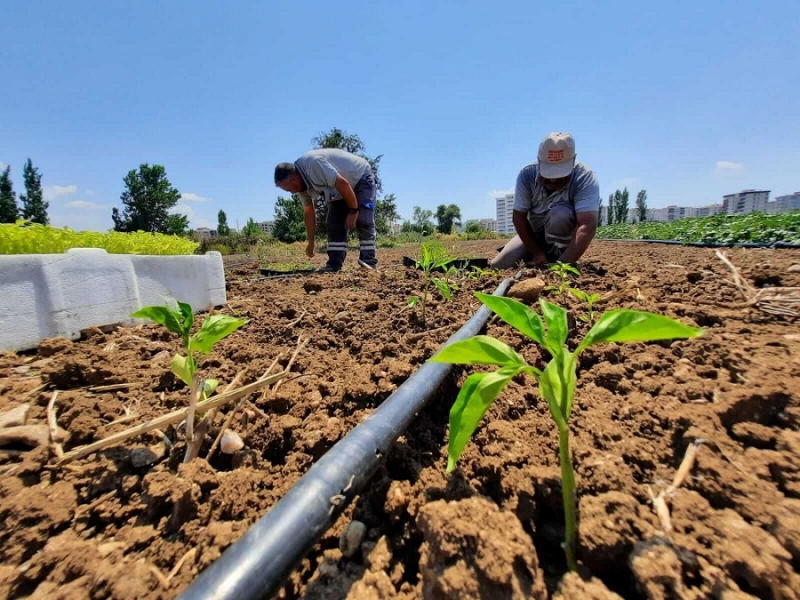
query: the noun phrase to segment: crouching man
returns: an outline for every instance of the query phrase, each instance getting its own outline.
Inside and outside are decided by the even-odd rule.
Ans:
[[[362,268],[375,269],[377,264],[374,213],[377,191],[376,179],[368,161],[356,155],[339,149],[318,149],[307,152],[293,163],[281,163],[276,166],[274,177],[276,186],[288,192],[298,194],[302,199],[304,210],[304,220],[308,241],[306,253],[309,258],[313,257],[316,231],[316,219],[315,204],[319,201],[327,202],[327,223],[328,260],[324,271],[340,271],[346,258],[348,229],[357,228],[360,244],[359,264]]]
[[[574,264],[585,253],[594,237],[598,223],[598,213],[600,204],[599,185],[593,172],[588,166],[576,161],[575,142],[570,133],[551,133],[540,144],[537,163],[532,163],[524,167],[519,174],[516,183],[513,210],[513,223],[517,233],[490,262],[491,267],[503,269],[510,268],[520,261],[536,265],[559,261]]]

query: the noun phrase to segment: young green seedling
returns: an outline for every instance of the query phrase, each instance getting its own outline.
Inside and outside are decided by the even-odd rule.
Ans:
[[[249,322],[247,321],[226,315],[216,314],[206,318],[197,332],[192,335],[191,331],[194,323],[194,318],[191,306],[187,303],[177,302],[177,310],[164,306],[149,306],[132,313],[130,317],[147,319],[164,326],[170,331],[181,336],[186,355],[176,354],[170,364],[172,372],[180,379],[189,386],[193,385],[194,376],[198,368],[195,353],[209,354],[215,344]],[[215,379],[206,379],[200,392],[201,400],[206,399],[216,388],[219,382]]]
[[[579,276],[581,272],[575,267],[568,263],[564,263],[559,261],[549,266],[549,270],[557,275],[560,279],[559,285],[555,286],[548,286],[544,288],[547,291],[553,291],[556,296],[562,295],[570,286],[570,275]]]
[[[422,296],[411,295],[408,300],[408,306],[414,308],[417,304],[421,304],[421,314],[423,323],[426,318],[426,310],[428,299],[430,285],[433,284],[447,301],[452,301],[452,289],[457,289],[446,281],[433,276],[434,269],[445,268],[452,260],[440,246],[425,244],[421,244],[422,257],[416,261],[416,266],[423,271],[423,277]]]
[[[569,445],[569,422],[577,379],[577,358],[584,349],[591,345],[610,342],[650,341],[689,338],[701,335],[703,331],[658,314],[625,309],[614,309],[603,314],[573,353],[566,346],[568,334],[567,315],[565,309],[540,299],[544,322],[538,314],[523,304],[509,298],[475,292],[476,296],[505,322],[542,346],[552,356],[543,371],[531,366],[510,346],[489,336],[481,335],[447,345],[429,360],[440,363],[493,365],[499,367],[495,372],[472,374],[466,379],[450,412],[447,472],[452,472],[462,452],[488,408],[513,377],[526,373],[532,375],[539,383],[539,392],[547,402],[559,432],[559,451],[565,519],[565,538],[564,547],[568,568],[575,571],[577,565],[575,555],[577,531],[575,485]]]
[[[593,294],[589,294],[579,289],[573,288],[568,288],[568,291],[585,305],[587,310],[587,314],[580,315],[576,318],[586,323],[591,325],[594,321],[595,314],[594,309],[594,305],[600,298],[600,294],[595,293]]]

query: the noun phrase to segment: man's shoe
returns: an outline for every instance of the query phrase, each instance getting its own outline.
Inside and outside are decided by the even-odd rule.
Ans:
[[[328,266],[327,265],[325,266],[315,270],[316,273],[333,273],[338,272],[341,270],[340,268]]]
[[[362,260],[359,259],[358,262],[359,266],[364,269],[369,270],[376,270],[375,266],[370,265]]]

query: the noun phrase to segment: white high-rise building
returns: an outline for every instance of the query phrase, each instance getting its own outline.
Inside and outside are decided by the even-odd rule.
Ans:
[[[510,193],[496,198],[496,231],[500,234],[515,234],[515,229],[513,223],[513,216],[514,194]]]
[[[722,212],[729,214],[745,214],[753,212],[766,212],[770,191],[768,190],[754,190],[750,189],[738,193],[723,196],[723,208]]]
[[[776,197],[774,202],[769,202],[767,206],[767,212],[772,213],[779,213],[796,210],[800,210],[800,192],[794,192],[796,193]]]

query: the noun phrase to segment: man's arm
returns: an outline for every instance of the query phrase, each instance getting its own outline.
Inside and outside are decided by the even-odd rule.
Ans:
[[[307,244],[306,255],[310,258],[312,258],[314,253],[316,228],[316,216],[315,209],[313,204],[305,204],[303,208],[304,214],[304,222],[307,234]]]
[[[547,263],[547,258],[545,252],[536,243],[533,236],[533,231],[527,217],[527,213],[513,210],[512,215],[512,221],[516,231],[527,250],[531,253],[535,264],[540,265]]]
[[[340,193],[350,209],[359,209],[358,201],[354,191],[350,184],[341,174],[337,174],[335,183],[335,187],[339,193]]]
[[[560,260],[562,262],[574,264],[581,258],[588,248],[595,235],[598,223],[598,212],[584,212],[576,214],[577,227],[574,235],[570,243],[561,255]]]

